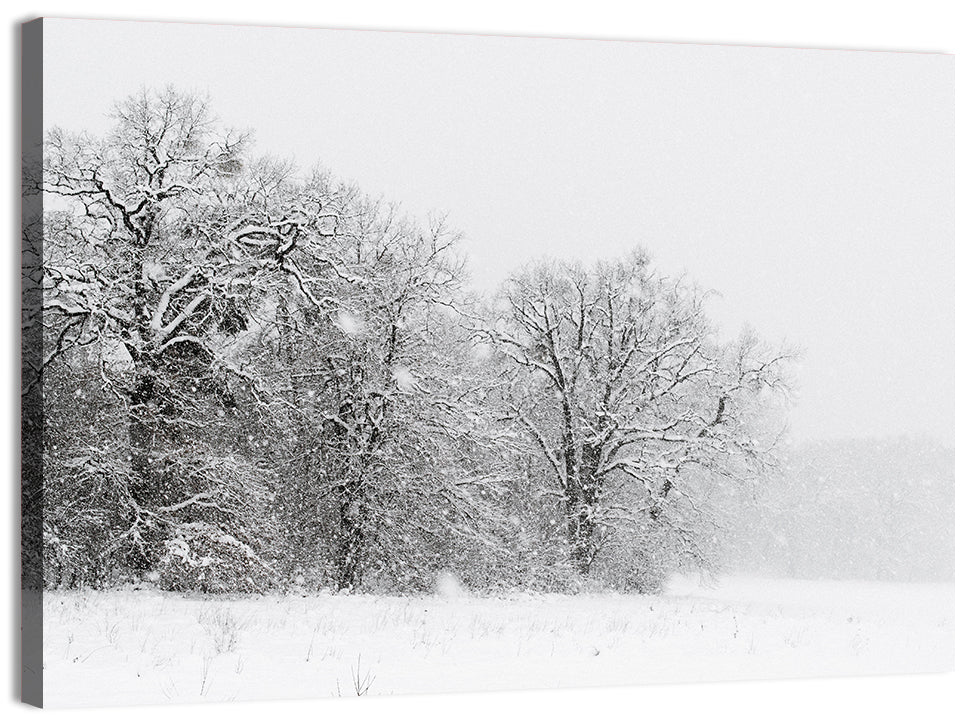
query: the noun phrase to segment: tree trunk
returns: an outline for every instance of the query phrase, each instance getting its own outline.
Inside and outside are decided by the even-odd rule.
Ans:
[[[146,519],[140,513],[141,509],[149,509],[157,503],[157,476],[150,457],[155,444],[157,405],[157,369],[149,350],[132,343],[127,346],[134,365],[134,383],[128,394],[127,424],[129,439],[129,453],[132,477],[128,490],[137,508],[131,509],[130,525],[141,523],[127,558],[128,567],[140,573],[154,570],[158,560],[160,539],[156,526],[145,526]],[[129,332],[143,341],[151,337],[150,316],[152,289],[146,278],[144,249],[154,227],[154,212],[149,208],[142,216],[135,243],[137,254],[128,271],[130,275],[129,281],[135,290],[133,327]]]
[[[579,463],[575,463],[577,449],[573,448],[566,454],[567,468],[570,480],[566,493],[567,526],[573,564],[581,575],[587,575],[598,550],[597,525],[593,513],[598,503],[601,483],[597,471],[601,450],[598,446],[588,443],[582,443]]]
[[[595,524],[592,519],[591,508],[586,503],[581,494],[575,489],[571,489],[566,495],[567,527],[571,559],[576,570],[582,575],[588,575],[596,551],[595,542]]]
[[[364,483],[372,451],[378,440],[378,431],[368,425],[367,410],[363,420],[357,400],[349,400],[342,403],[338,413],[342,423],[336,425],[340,450],[344,454],[340,470],[341,483],[334,489],[339,511],[339,540],[336,552],[336,579],[339,590],[355,590],[361,587],[364,573],[364,547],[370,521],[370,511]]]
[[[338,570],[337,582],[339,590],[353,590],[359,588],[363,579],[362,553],[364,540],[364,523],[363,518],[364,502],[362,498],[361,482],[356,478],[338,487],[340,540],[336,562]]]
[[[132,479],[129,489],[132,498],[138,508],[131,510],[130,525],[138,522],[138,509],[149,509],[158,504],[159,480],[152,463],[151,456],[154,447],[156,428],[156,379],[152,368],[138,367],[136,374],[136,380],[130,393],[127,418]],[[139,529],[140,540],[136,541],[128,555],[127,564],[135,571],[146,572],[154,569],[159,557],[159,528],[141,525]],[[143,366],[142,361],[135,366]]]

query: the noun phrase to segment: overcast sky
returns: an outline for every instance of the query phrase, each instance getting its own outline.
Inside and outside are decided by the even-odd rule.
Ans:
[[[338,175],[421,216],[439,210],[463,233],[476,287],[488,291],[526,259],[549,254],[589,261],[643,245],[666,274],[685,271],[702,286],[720,291],[710,310],[726,335],[749,323],[774,343],[785,339],[805,349],[791,428],[796,439],[924,433],[953,444],[953,57],[933,54],[779,49],[634,42],[518,38],[97,21],[48,21],[45,26],[45,124],[103,132],[112,103],[143,87],[171,85],[207,93],[224,124],[254,130],[259,152],[293,158],[305,168],[319,161]]]

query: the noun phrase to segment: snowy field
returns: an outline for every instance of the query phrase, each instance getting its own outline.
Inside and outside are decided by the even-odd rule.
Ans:
[[[443,595],[423,597],[330,596],[216,597],[184,596],[147,590],[46,593],[44,625],[45,706],[65,706],[210,701],[619,685],[659,682],[751,679],[938,671],[953,669],[953,585],[796,581],[731,577],[711,589],[681,578],[662,596],[519,596],[477,599],[449,587]]]

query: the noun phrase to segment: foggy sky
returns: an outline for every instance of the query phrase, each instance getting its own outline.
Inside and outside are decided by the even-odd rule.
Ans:
[[[316,162],[418,216],[441,211],[462,232],[476,288],[490,290],[523,261],[547,254],[592,261],[643,244],[666,274],[686,272],[702,286],[719,292],[709,308],[726,336],[748,323],[773,342],[786,340],[804,349],[791,428],[795,439],[924,433],[953,444],[953,57],[934,54],[804,50],[611,41],[540,39],[97,21],[45,22],[45,125],[104,132],[112,103],[142,88],[169,85],[210,94],[214,110],[226,125],[254,130],[258,152],[293,158],[305,169]]]

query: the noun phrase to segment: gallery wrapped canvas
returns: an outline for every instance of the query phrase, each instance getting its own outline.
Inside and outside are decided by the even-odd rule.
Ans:
[[[43,18],[23,26],[23,697],[36,705],[77,706],[493,690],[940,671],[953,667],[953,207],[952,58],[942,55]]]

